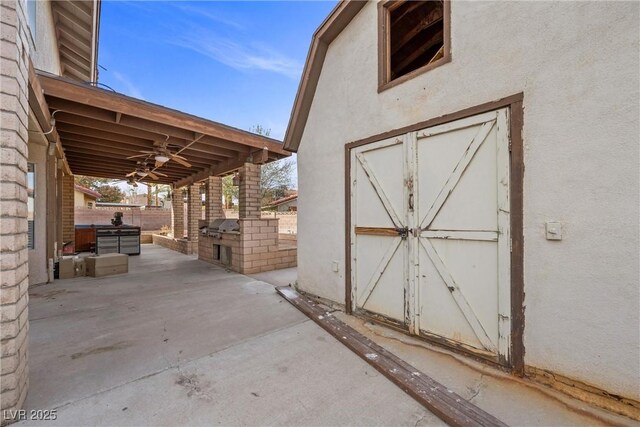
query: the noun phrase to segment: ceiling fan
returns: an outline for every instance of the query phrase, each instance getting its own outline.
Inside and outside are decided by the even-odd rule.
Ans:
[[[168,175],[155,171],[151,171],[149,167],[144,163],[138,162],[135,170],[125,176],[129,178],[136,175],[140,177],[139,180],[146,178],[147,176],[155,180],[159,179],[158,175],[160,176],[167,177]]]
[[[145,157],[149,158],[153,157],[155,161],[155,167],[157,168],[161,166],[168,161],[172,160],[186,167],[192,167],[192,165],[187,161],[185,157],[181,156],[178,154],[170,151],[167,146],[167,142],[165,141],[159,144],[155,143],[152,151],[146,150],[140,150],[139,152],[144,154],[135,155],[126,158],[128,159],[132,159],[141,157]]]

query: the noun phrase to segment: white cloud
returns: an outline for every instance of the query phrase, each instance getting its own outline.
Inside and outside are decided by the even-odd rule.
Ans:
[[[247,70],[254,69],[273,72],[294,79],[299,78],[302,70],[302,64],[298,61],[288,57],[265,45],[252,42],[244,43],[219,36],[204,28],[192,26],[191,30],[187,29],[182,33],[167,41],[170,43],[191,50],[238,70]]]
[[[218,11],[217,13],[197,7],[192,5],[181,3],[169,3],[170,5],[175,7],[181,11],[187,13],[200,16],[214,22],[223,24],[230,27],[240,30],[244,29],[243,25],[231,19],[229,19],[223,16]]]
[[[117,71],[112,71],[114,78],[118,81],[123,85],[125,89],[124,94],[140,99],[144,99],[141,91],[128,77]]]

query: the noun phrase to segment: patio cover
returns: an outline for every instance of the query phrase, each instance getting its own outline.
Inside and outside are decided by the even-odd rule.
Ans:
[[[170,184],[177,188],[202,180],[208,177],[228,174],[246,163],[263,163],[290,156],[280,141],[231,127],[225,125],[84,83],[37,71],[37,79],[44,95],[68,164],[73,174],[115,179],[126,179],[126,175],[137,169],[137,162],[146,158],[126,159],[139,154],[141,150],[150,151],[166,141],[170,151],[184,156],[193,167],[186,167],[172,160],[154,169],[154,155],[150,156],[148,164],[151,170],[167,175],[156,180],[146,177],[142,182]]]

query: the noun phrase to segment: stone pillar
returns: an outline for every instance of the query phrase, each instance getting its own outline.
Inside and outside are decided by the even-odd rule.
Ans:
[[[173,238],[180,239],[184,238],[184,207],[183,188],[173,190],[172,195],[172,222]]]
[[[74,175],[64,175],[62,178],[62,225],[63,228],[62,233],[63,242],[71,242],[71,245],[74,245],[75,239],[75,217],[74,213],[75,205],[74,196],[75,198],[74,181]]]
[[[0,68],[2,72],[0,79],[0,165],[3,183],[0,187],[0,269],[0,404],[1,424],[9,423],[8,411],[22,408],[28,389],[28,307],[28,255],[27,190],[26,186],[28,126],[28,68],[29,46],[23,1],[7,0],[2,2],[0,13],[0,30],[2,41],[0,45]]]
[[[261,169],[260,165],[256,165],[247,162],[240,170],[239,201],[239,219],[261,219],[261,198],[260,177]]]
[[[201,183],[196,183],[189,186],[188,190],[187,223],[187,236],[189,241],[197,241],[199,232],[198,221],[202,219],[202,200],[200,192]]]
[[[205,218],[207,223],[213,219],[218,218],[224,218],[224,212],[222,206],[222,178],[215,176],[209,176],[205,182],[206,193],[205,204]]]

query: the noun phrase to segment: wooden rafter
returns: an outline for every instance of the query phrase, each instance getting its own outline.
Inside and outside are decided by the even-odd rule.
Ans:
[[[56,130],[72,173],[118,179],[125,179],[125,175],[135,170],[139,164],[146,162],[146,167],[167,175],[151,182],[171,184],[178,187],[204,179],[208,176],[226,174],[240,167],[246,162],[262,163],[289,156],[279,141],[233,128],[197,117],[98,88],[74,82],[44,73],[38,73],[37,78],[42,89],[51,114],[55,118]],[[166,149],[171,153],[185,157],[191,168],[172,159],[156,168],[155,154],[129,159],[127,157],[142,155],[141,151],[155,151],[161,148]],[[69,67],[70,72],[80,72]]]

